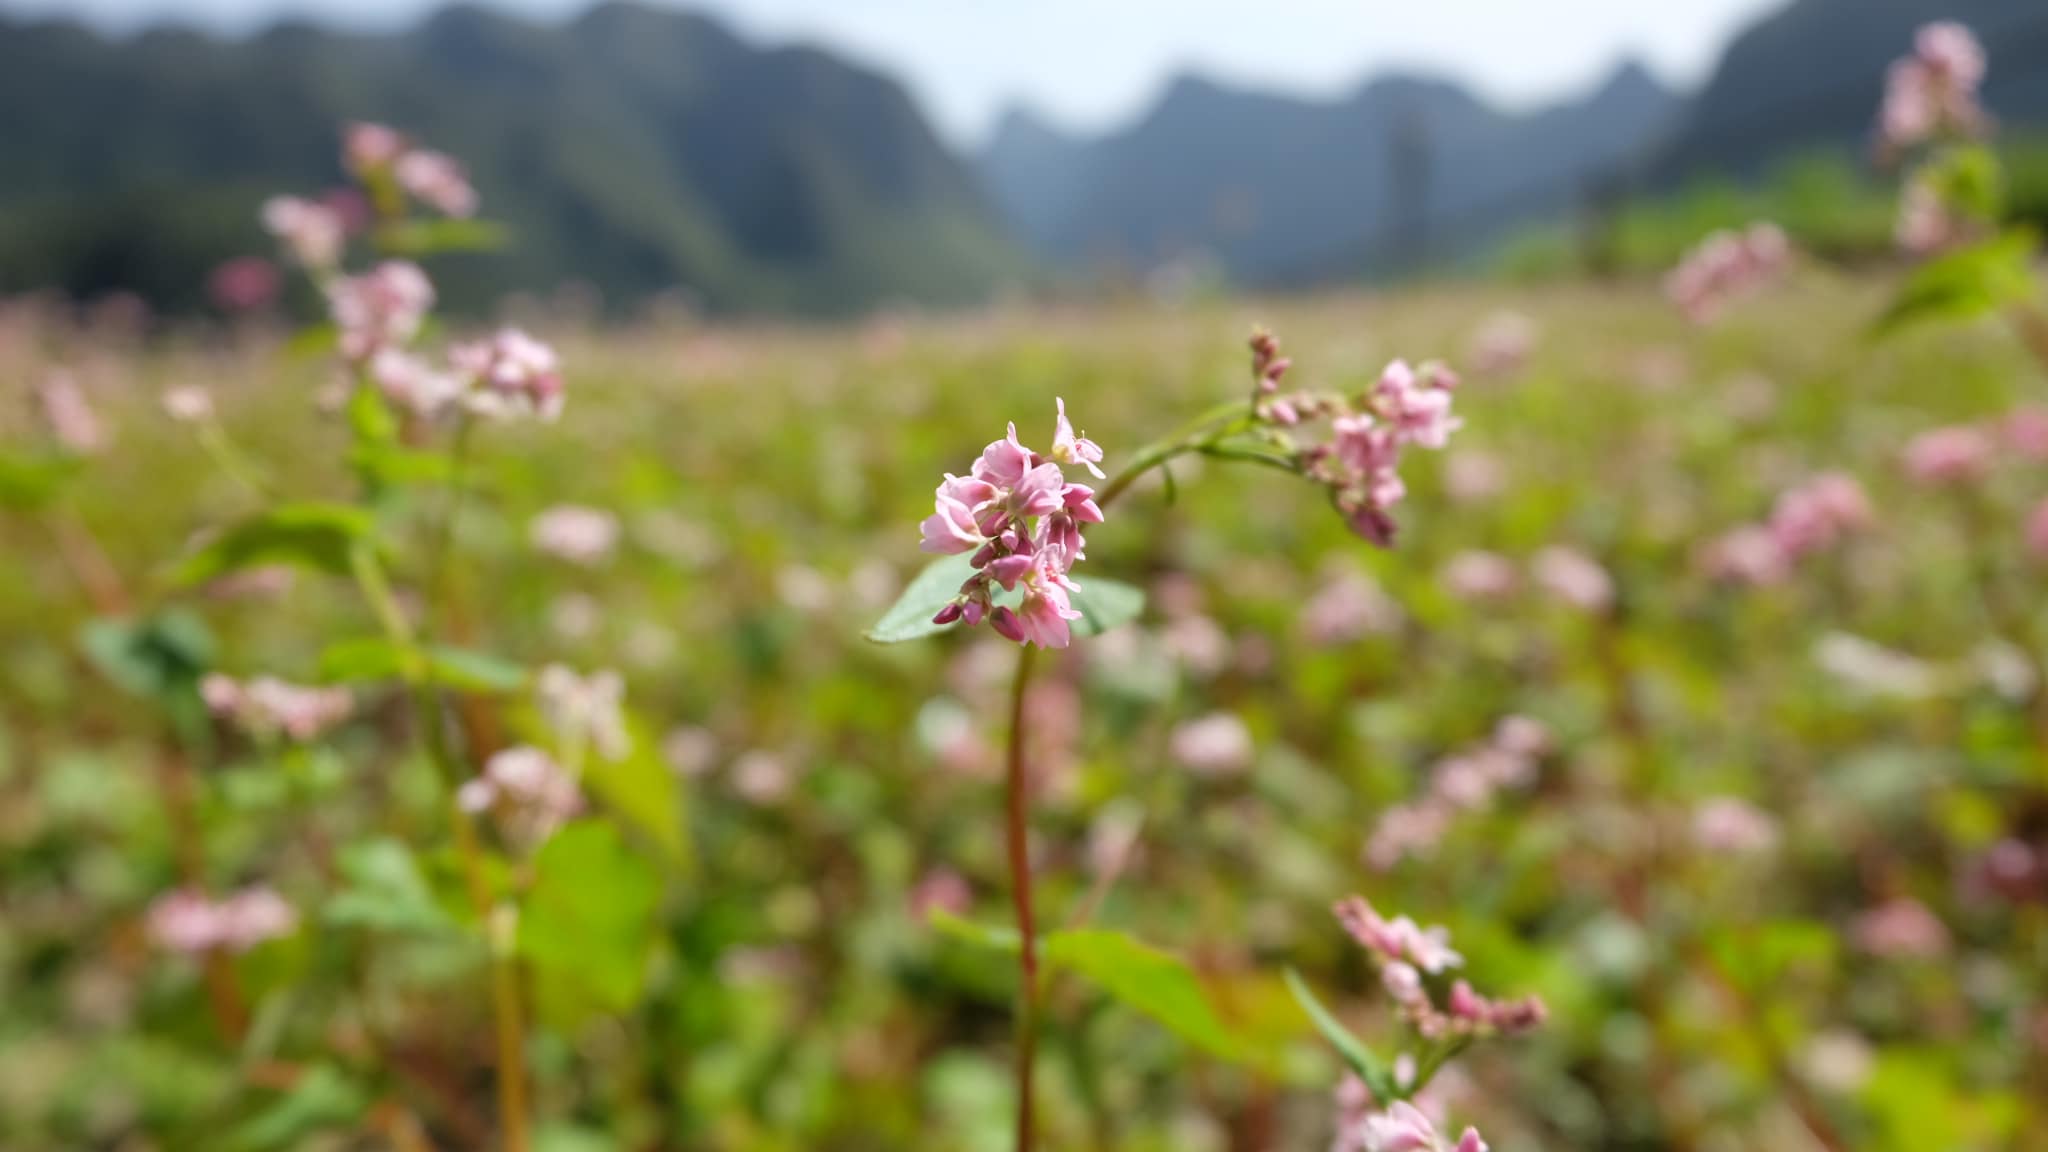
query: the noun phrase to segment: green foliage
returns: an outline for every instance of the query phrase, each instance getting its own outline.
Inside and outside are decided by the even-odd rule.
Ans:
[[[564,827],[545,843],[533,863],[534,881],[520,911],[516,952],[535,969],[534,987],[542,1012],[555,1021],[572,1022],[591,1013],[624,1013],[636,1003],[643,987],[656,927],[654,916],[661,883],[646,860],[628,847],[614,827],[600,820],[579,820]]]
[[[190,695],[202,673],[212,665],[215,641],[203,621],[189,612],[169,610],[139,619],[97,618],[80,628],[79,646],[96,671],[127,694],[145,699],[168,700]]]
[[[1288,988],[1316,1028],[1333,1046],[1349,1068],[1382,1100],[1393,1099],[1399,1096],[1388,1068],[1369,1048],[1346,1028],[1322,1004],[1292,968],[1285,973]]]
[[[234,572],[267,565],[281,565],[333,574],[349,574],[354,550],[373,536],[374,517],[364,509],[341,504],[304,503],[281,505],[232,525],[182,559],[172,570],[171,581],[185,587],[202,584]]]
[[[440,904],[406,845],[392,839],[372,839],[350,846],[342,855],[338,865],[345,885],[324,904],[323,917],[328,924],[380,932],[432,938],[446,936],[456,931],[457,926]]]
[[[1890,336],[1910,327],[1931,322],[1962,322],[1994,314],[2011,305],[2032,300],[2038,294],[2031,263],[2039,244],[2032,232],[2014,231],[1996,239],[1944,254],[1915,270],[1901,287],[1895,299],[1873,327],[1875,337]]]
[[[425,677],[437,684],[463,693],[504,694],[522,690],[529,681],[524,666],[484,653],[437,644],[415,653],[382,638],[366,637],[333,642],[322,651],[318,664],[320,677],[329,683],[360,683],[392,680],[409,681]]]

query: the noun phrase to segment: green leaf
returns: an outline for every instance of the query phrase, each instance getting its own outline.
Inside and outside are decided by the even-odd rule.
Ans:
[[[316,1133],[355,1126],[369,1106],[370,1094],[343,1073],[327,1065],[317,1065],[305,1070],[287,1092],[237,1126],[227,1140],[227,1146],[237,1152],[262,1152],[266,1150],[301,1147]]]
[[[638,724],[634,726],[629,754],[615,761],[593,755],[584,770],[584,780],[590,791],[604,803],[606,809],[653,842],[668,865],[681,867],[688,864],[688,837],[682,784],[660,755],[658,746]]]
[[[928,922],[933,929],[946,937],[977,947],[1013,954],[1018,951],[1019,939],[1015,930],[980,924],[967,920],[942,909],[935,909],[929,915]]]
[[[171,693],[188,690],[213,661],[213,640],[200,618],[178,609],[138,620],[105,618],[91,620],[80,629],[78,643],[90,663],[115,686],[132,695],[145,698],[162,698]]]
[[[2037,247],[2037,237],[2030,231],[2016,228],[1993,240],[1951,252],[1918,268],[1903,284],[1889,308],[1873,327],[1874,338],[1886,338],[1914,325],[1939,321],[1958,322],[1976,319],[2033,297],[2036,289],[2030,264]]]
[[[383,487],[402,485],[434,485],[447,483],[454,474],[453,463],[447,455],[437,452],[405,448],[396,443],[362,440],[349,454],[349,465],[360,475],[367,477]]]
[[[1390,1100],[1399,1097],[1387,1067],[1369,1048],[1338,1021],[1322,1004],[1291,966],[1284,972],[1288,987],[1301,1007],[1322,1034],[1338,1051],[1340,1055],[1379,1100]]]
[[[960,587],[974,572],[969,555],[942,557],[924,568],[877,623],[864,635],[876,643],[901,643],[945,631],[953,626],[933,624],[932,618],[958,595]],[[1098,635],[1136,619],[1142,613],[1146,594],[1139,588],[1103,577],[1085,576],[1076,580],[1079,590],[1072,595],[1072,604],[1083,616],[1072,624],[1074,636],[1085,637]],[[994,603],[1014,607],[1022,601],[1021,590],[1007,592],[997,589]]]
[[[407,846],[393,839],[377,839],[353,845],[342,851],[338,864],[345,887],[326,902],[322,916],[328,924],[340,927],[354,927],[402,935],[435,936],[456,933],[458,927],[438,901]]]
[[[483,220],[444,218],[426,218],[401,221],[379,227],[375,237],[377,247],[386,255],[418,258],[446,252],[480,252],[496,250],[505,247],[510,236],[502,225]]]
[[[434,682],[459,692],[482,695],[503,694],[521,690],[528,681],[524,666],[490,655],[450,646],[433,646],[424,651],[424,668]],[[361,637],[335,642],[322,651],[319,663],[320,679],[330,683],[355,683],[410,679],[409,652],[390,641],[379,637]]]
[[[661,885],[651,866],[629,849],[612,823],[585,818],[563,827],[541,849],[534,862],[535,878],[519,920],[517,951],[537,968],[536,986],[543,1010],[557,1020],[577,1021],[594,1011],[617,1013],[630,1009],[639,997],[656,928],[655,911]]]
[[[286,356],[298,360],[325,358],[335,353],[338,345],[338,329],[331,323],[324,322],[307,326],[294,333],[285,346]]]
[[[281,506],[236,524],[211,539],[176,565],[171,578],[180,587],[204,583],[229,573],[255,567],[279,564],[338,574],[349,573],[352,547],[373,534],[375,521],[367,510],[347,505],[310,503]]]
[[[1041,954],[1048,965],[1074,972],[1122,1004],[1157,1020],[1183,1039],[1214,1056],[1233,1061],[1249,1060],[1255,1055],[1217,1015],[1200,980],[1181,958],[1144,944],[1124,934],[1108,930],[1086,929],[1051,933],[1041,941]]]
[[[84,462],[80,457],[63,454],[48,453],[44,454],[0,454],[0,506],[32,511],[47,506],[57,495],[68,481],[83,470]]]
[[[932,618],[958,595],[960,587],[973,573],[970,555],[941,557],[927,565],[900,594],[897,600],[866,634],[867,639],[879,643],[899,643],[935,634],[948,627],[932,623]]]
[[[364,456],[388,448],[395,448],[399,429],[398,421],[389,404],[378,389],[367,386],[358,386],[350,393],[346,408],[348,423],[358,447],[351,460],[360,468],[364,467]]]

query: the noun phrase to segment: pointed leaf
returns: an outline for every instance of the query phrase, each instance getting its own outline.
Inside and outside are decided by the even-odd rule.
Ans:
[[[1051,933],[1040,942],[1045,963],[1077,974],[1120,1003],[1155,1019],[1185,1040],[1212,1055],[1235,1061],[1249,1060],[1258,1055],[1220,1019],[1211,1004],[1201,981],[1183,959],[1111,930],[1085,929]]]
[[[1391,1076],[1385,1064],[1332,1015],[1308,988],[1294,969],[1290,968],[1284,973],[1287,983],[1296,1000],[1318,1029],[1379,1100],[1398,1099]]]
[[[374,533],[374,520],[366,510],[348,505],[307,503],[281,506],[238,523],[209,540],[175,566],[171,580],[181,587],[208,582],[228,573],[266,565],[286,565],[344,575],[350,570],[351,548]]]

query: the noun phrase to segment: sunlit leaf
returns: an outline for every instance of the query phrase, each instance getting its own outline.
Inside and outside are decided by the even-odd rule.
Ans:
[[[1184,1040],[1216,1057],[1243,1061],[1255,1055],[1217,1016],[1198,977],[1182,958],[1151,947],[1121,933],[1106,930],[1086,929],[1051,933],[1041,941],[1041,954],[1047,965],[1079,975],[1118,1002],[1160,1022]]]
[[[378,247],[385,255],[416,258],[442,253],[492,251],[505,247],[509,235],[503,226],[490,221],[449,218],[421,218],[391,223],[378,228],[375,239]]]
[[[651,865],[628,847],[615,827],[604,820],[582,819],[563,827],[542,847],[534,862],[534,883],[520,911],[517,951],[535,966],[537,991],[544,1010],[557,1019],[572,1021],[592,1012],[623,1012],[635,1003],[642,987],[656,928],[654,916],[660,885]]]
[[[82,471],[84,461],[79,457],[57,453],[39,454],[0,453],[0,506],[24,510],[33,510],[46,506],[62,489],[66,482]]]
[[[460,692],[484,695],[509,693],[525,687],[528,671],[520,664],[483,653],[449,646],[434,646],[424,650],[421,668],[435,683]],[[403,681],[412,679],[409,652],[384,638],[364,637],[335,642],[323,650],[318,665],[321,678],[328,683],[358,683],[390,680]]]
[[[584,770],[584,782],[591,793],[633,830],[647,837],[670,866],[684,866],[688,860],[688,837],[682,783],[663,759],[656,743],[636,724],[630,752],[616,761],[593,755]]]
[[[329,925],[408,935],[444,935],[456,932],[458,927],[438,901],[408,848],[397,840],[377,839],[352,845],[342,852],[337,864],[345,886],[327,901],[321,914]]]
[[[1887,337],[1911,326],[1931,322],[1958,322],[1977,319],[2033,297],[2036,288],[2030,264],[2038,243],[2031,231],[2012,230],[1999,238],[1946,254],[1920,267],[1908,278],[1872,331],[1875,337]]]

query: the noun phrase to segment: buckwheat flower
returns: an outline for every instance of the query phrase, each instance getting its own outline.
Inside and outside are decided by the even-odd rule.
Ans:
[[[467,218],[473,216],[477,208],[478,198],[463,166],[450,156],[433,150],[415,149],[407,152],[396,161],[394,173],[399,184],[411,196],[451,218]]]
[[[282,287],[278,270],[270,261],[257,257],[243,257],[229,260],[217,266],[208,278],[209,299],[223,312],[234,315],[265,311],[274,304]]]
[[[1447,459],[1444,468],[1445,493],[1454,501],[1465,504],[1478,503],[1497,495],[1505,489],[1507,482],[1507,468],[1499,457],[1480,450],[1459,451]]]
[[[431,364],[424,358],[395,347],[385,347],[375,352],[368,364],[369,377],[390,403],[423,419],[433,419],[449,409],[464,395],[464,385],[456,376]]]
[[[1941,192],[1922,175],[1916,175],[1905,187],[1901,194],[1894,236],[1898,247],[1907,254],[1920,257],[1932,256],[1957,245],[1964,239],[1964,227],[1954,216]]]
[[[793,783],[792,774],[781,757],[769,751],[756,749],[745,753],[732,763],[729,769],[734,790],[744,799],[758,806],[772,806],[788,796]]]
[[[469,385],[468,401],[472,412],[491,418],[533,417],[549,423],[559,417],[564,403],[564,383],[555,349],[516,328],[504,328],[489,339],[457,345],[450,352],[451,366]]]
[[[1729,532],[1708,544],[1701,554],[1701,567],[1710,578],[1729,583],[1753,586],[1781,585],[1791,574],[1790,560],[1773,532],[1761,525],[1745,525]]]
[[[1930,959],[1946,954],[1951,943],[1947,928],[1924,904],[1910,898],[1894,898],[1861,914],[1852,925],[1851,936],[1859,949],[1874,956],[1890,959]]]
[[[1063,399],[1056,398],[1056,423],[1051,458],[1063,465],[1082,465],[1099,480],[1106,476],[1098,466],[1104,457],[1102,449],[1094,442],[1076,433],[1066,414]]]
[[[1524,315],[1509,310],[1490,315],[1481,325],[1473,336],[1469,351],[1471,366],[1482,376],[1496,377],[1510,375],[1517,371],[1526,363],[1537,342],[1539,331],[1535,322]]]
[[[1364,849],[1365,860],[1374,870],[1389,871],[1407,858],[1427,855],[1435,849],[1448,831],[1452,813],[1439,803],[1425,802],[1395,805],[1385,810],[1375,824]]]
[[[217,946],[220,939],[219,920],[214,904],[202,893],[192,889],[180,889],[158,896],[147,912],[147,931],[153,942],[167,951],[189,955],[201,954]]]
[[[539,844],[582,810],[583,799],[574,778],[544,750],[529,746],[517,746],[494,753],[486,762],[481,774],[462,785],[456,800],[463,810],[472,814],[494,813],[509,838],[529,847]]]
[[[1396,360],[1387,367],[1374,390],[1375,411],[1391,426],[1401,443],[1439,450],[1447,445],[1450,434],[1462,426],[1462,421],[1451,414],[1452,391],[1443,384],[1445,379],[1456,380],[1434,369],[1421,376],[1404,361]]]
[[[2028,555],[2035,563],[2048,564],[2048,498],[2035,505],[2028,515],[2025,526],[2025,542]]]
[[[1196,776],[1213,778],[1239,774],[1251,766],[1255,751],[1251,732],[1237,715],[1224,712],[1215,712],[1180,725],[1173,731],[1169,744],[1174,759]]]
[[[406,152],[408,145],[404,136],[386,125],[369,122],[350,122],[343,127],[343,160],[346,167],[358,176],[365,176],[390,167]]]
[[[298,926],[297,912],[276,891],[266,886],[253,886],[238,891],[219,904],[216,910],[220,945],[231,952],[245,952],[266,941],[289,935]]]
[[[257,677],[244,682],[214,672],[202,679],[199,693],[211,712],[255,738],[264,739],[280,736],[296,742],[309,742],[347,719],[354,711],[353,695],[344,687],[303,687],[270,677]]]
[[[1787,561],[1795,561],[1807,555],[1833,547],[1849,535],[1868,529],[1876,520],[1861,483],[1844,473],[1825,473],[1780,495],[1767,526]]]
[[[1611,607],[1614,597],[1613,581],[1604,567],[1585,553],[1563,546],[1550,546],[1540,551],[1532,562],[1533,581],[1551,595],[1571,606],[1588,613],[1603,613]]]
[[[536,515],[529,525],[529,541],[536,550],[553,557],[585,567],[594,566],[608,559],[617,545],[620,530],[617,518],[607,510],[579,505],[562,504],[551,507]]]
[[[1774,224],[1759,222],[1738,233],[1725,231],[1713,233],[1692,250],[1666,279],[1667,296],[1695,323],[1711,323],[1732,301],[1752,295],[1784,275],[1790,264],[1791,246],[1784,232]]]
[[[1972,483],[1982,478],[1989,470],[1995,455],[1995,445],[1983,430],[1974,426],[1960,425],[1936,429],[1919,435],[1908,444],[1904,456],[1906,470],[1913,480],[1927,486],[1955,485]]]
[[[1945,21],[1924,25],[1916,35],[1913,54],[1894,63],[1887,73],[1886,89],[1879,119],[1880,148],[1889,155],[1902,152],[1946,134],[1970,136],[1982,131],[1986,118],[1977,100],[1988,67],[1982,47],[1966,26]]]
[[[2048,461],[2048,408],[2035,405],[2025,405],[2012,410],[2002,422],[2002,431],[2009,446],[2022,458],[2035,463]]]
[[[1812,653],[1815,663],[1845,688],[1866,696],[1913,700],[1932,698],[1942,690],[1944,678],[1939,668],[1861,637],[1841,632],[1829,632],[1816,642]]]
[[[37,390],[44,420],[58,443],[69,452],[80,456],[96,454],[105,446],[107,439],[101,421],[72,374],[62,370],[54,370],[47,375]]]
[[[381,350],[408,344],[418,333],[436,298],[432,283],[416,264],[396,260],[382,262],[360,276],[339,278],[328,285],[327,293],[330,313],[338,332],[338,347],[342,356],[352,364],[366,364]]]
[[[936,912],[958,917],[965,916],[971,911],[973,902],[972,890],[967,880],[955,871],[942,867],[931,870],[919,879],[910,892],[909,909],[913,918],[922,921],[930,920]]]
[[[1339,1149],[1355,1148],[1361,1152],[1488,1152],[1488,1148],[1475,1129],[1467,1127],[1454,1146],[1440,1136],[1428,1116],[1408,1101],[1395,1101],[1386,1110],[1368,1115],[1359,1123],[1351,1143],[1339,1142]]]
[[[1706,852],[1717,855],[1749,856],[1766,854],[1774,849],[1778,840],[1778,825],[1772,817],[1744,801],[1734,797],[1718,797],[1704,803],[1695,811],[1692,824],[1695,842]]]
[[[1475,602],[1493,602],[1513,596],[1519,587],[1520,577],[1515,565],[1506,557],[1493,552],[1473,550],[1457,554],[1446,564],[1441,577],[1445,588],[1458,599]]]
[[[166,390],[160,398],[163,411],[173,421],[190,424],[202,423],[211,420],[214,414],[214,407],[211,394],[205,387],[198,385],[181,385]]]
[[[1552,742],[1549,730],[1541,721],[1524,715],[1511,714],[1504,717],[1497,723],[1492,739],[1492,746],[1511,756],[1532,760],[1542,757],[1549,752]]]
[[[1860,1092],[1874,1070],[1875,1058],[1870,1042],[1857,1033],[1844,1030],[1829,1030],[1816,1035],[1800,1054],[1799,1063],[1803,1075],[1817,1087],[1845,1097]]]
[[[582,676],[563,664],[551,664],[542,669],[536,680],[536,699],[543,717],[565,748],[575,748],[587,741],[605,760],[622,760],[632,749],[623,711],[624,682],[617,672],[605,669]]]
[[[331,207],[296,197],[280,196],[266,201],[262,208],[262,221],[266,231],[279,240],[292,260],[303,268],[318,272],[332,269],[339,261],[346,236],[344,221]]]
[[[1330,647],[1354,642],[1368,635],[1393,631],[1399,625],[1400,609],[1371,578],[1355,570],[1344,569],[1333,572],[1304,606],[1300,616],[1301,631],[1310,644],[1320,647]]]
[[[706,728],[686,725],[672,729],[662,738],[661,753],[664,763],[678,776],[687,779],[699,778],[708,773],[717,759],[718,743],[716,735]]]

